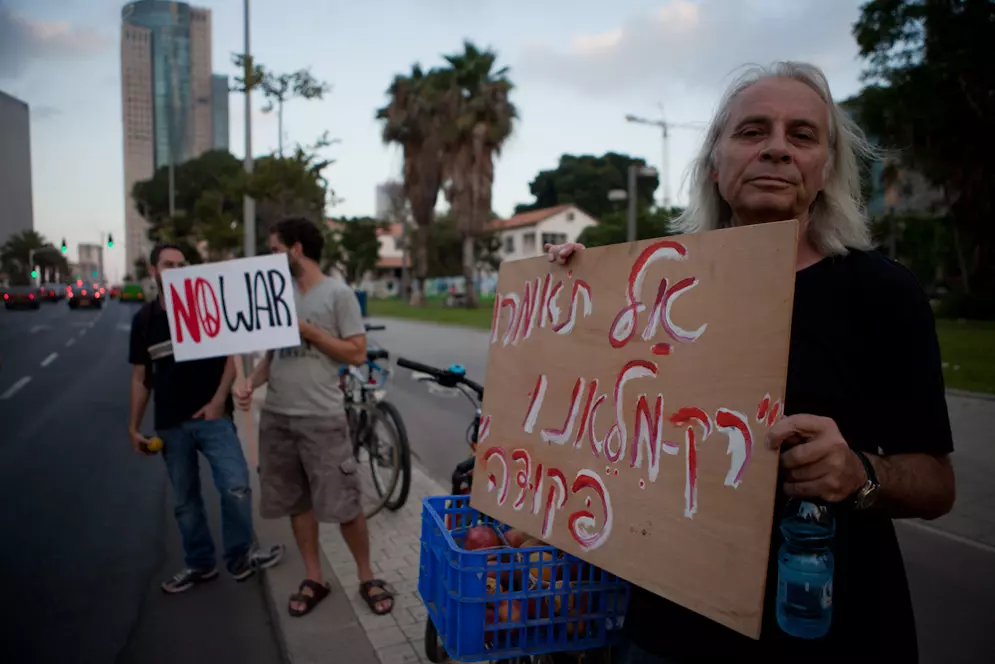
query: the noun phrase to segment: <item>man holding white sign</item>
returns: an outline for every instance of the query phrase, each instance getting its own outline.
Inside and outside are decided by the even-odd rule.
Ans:
[[[230,391],[235,375],[234,359],[226,355],[184,362],[174,355],[173,338],[164,304],[168,293],[162,277],[168,271],[187,266],[185,258],[178,245],[158,244],[151,253],[149,268],[158,285],[159,297],[143,306],[132,321],[129,360],[132,366],[129,436],[137,453],[148,454],[149,439],[141,433],[141,424],[150,394],[154,392],[154,426],[163,443],[162,453],[175,498],[175,514],[182,538],[186,568],[161,584],[166,593],[178,593],[217,576],[215,553],[201,494],[198,452],[208,460],[221,501],[226,567],[238,582],[251,577],[258,568],[271,567],[281,561],[282,546],[253,551],[252,505],[247,465],[231,417],[232,407]]]

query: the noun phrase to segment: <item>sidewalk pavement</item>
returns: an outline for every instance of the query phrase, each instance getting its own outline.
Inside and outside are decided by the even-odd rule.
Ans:
[[[314,664],[339,661],[355,664],[421,664],[429,661],[425,656],[423,642],[427,613],[417,591],[419,571],[421,506],[423,497],[448,493],[443,487],[432,480],[419,467],[413,467],[411,489],[407,503],[397,512],[382,511],[369,521],[370,545],[374,573],[389,584],[396,593],[392,612],[384,616],[375,616],[359,594],[355,563],[336,525],[322,524],[320,534],[324,571],[333,591],[310,615],[295,619],[287,613],[287,600],[304,577],[304,567],[294,541],[289,519],[265,520],[258,517],[258,476],[255,471],[259,409],[266,391],[264,387],[256,392],[252,412],[252,432],[248,431],[247,415],[237,412],[234,418],[250,468],[255,507],[255,526],[257,538],[262,545],[283,543],[287,550],[281,564],[264,572],[264,584],[274,624],[286,661],[292,664]]]

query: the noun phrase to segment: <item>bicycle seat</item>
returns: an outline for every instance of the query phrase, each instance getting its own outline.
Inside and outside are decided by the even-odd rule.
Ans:
[[[371,349],[367,351],[367,357],[368,361],[375,361],[381,359],[389,359],[389,352],[385,349],[379,348],[381,349]]]

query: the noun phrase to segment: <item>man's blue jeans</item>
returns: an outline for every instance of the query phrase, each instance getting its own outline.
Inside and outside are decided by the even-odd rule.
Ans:
[[[235,571],[250,550],[253,538],[251,494],[247,464],[233,422],[227,418],[212,420],[192,420],[158,432],[164,443],[163,456],[175,497],[174,513],[181,533],[187,568],[206,571],[216,565],[215,549],[208,524],[201,491],[198,452],[204,455],[211,467],[213,479],[221,500],[222,533],[225,550],[224,558],[229,571]]]

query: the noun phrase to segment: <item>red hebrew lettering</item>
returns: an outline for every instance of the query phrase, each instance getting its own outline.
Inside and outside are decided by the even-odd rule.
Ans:
[[[530,396],[531,400],[523,423],[523,428],[526,433],[532,433],[535,424],[540,411],[547,386],[547,377],[541,373],[538,378],[535,386]]]
[[[691,519],[697,510],[697,443],[694,431],[693,424],[697,423],[702,427],[703,433],[702,440],[708,437],[712,430],[712,421],[702,409],[695,407],[686,407],[680,409],[668,419],[676,426],[686,426],[685,437],[685,468],[686,474],[685,497],[685,516]]]
[[[553,331],[562,334],[569,334],[575,326],[578,313],[578,302],[583,300],[583,314],[585,318],[591,315],[593,306],[590,286],[584,281],[579,279],[574,282],[572,293],[572,297],[570,313],[568,318],[561,323],[553,327]]]
[[[531,323],[535,304],[533,294],[533,290],[531,282],[526,282],[521,303],[521,306],[515,332],[513,335],[513,343],[517,343],[517,341],[525,336]]]
[[[498,489],[497,503],[500,506],[504,504],[507,498],[510,481],[508,470],[507,457],[504,448],[500,447],[491,447],[484,453],[484,459],[485,467],[494,457],[498,460],[502,468],[502,481],[499,487],[495,475],[492,473],[488,475],[488,492]]]
[[[640,305],[639,303],[632,303],[620,311],[616,316],[609,330],[609,341],[612,347],[617,349],[622,347],[627,344],[634,334],[637,320],[637,315]]]
[[[489,435],[490,431],[491,419],[492,419],[490,415],[486,415],[482,417],[479,428],[477,444],[480,444],[484,442]]]
[[[645,395],[640,395],[636,407],[634,443],[630,455],[630,467],[641,468],[644,460],[648,458],[648,479],[653,483],[658,476],[661,447],[668,455],[675,455],[678,450],[677,444],[663,440],[663,427],[665,419],[663,415],[664,400],[662,395],[657,395],[653,414],[651,418],[649,405]]]
[[[756,421],[759,423],[764,422],[770,407],[771,401],[770,393],[767,393],[763,398],[758,406]]]
[[[580,399],[585,382],[584,378],[578,378],[572,393],[568,413],[561,429],[542,429],[541,434],[542,440],[548,443],[555,443],[561,445],[566,444],[571,438],[578,412],[580,408]]]
[[[648,377],[657,377],[657,364],[644,360],[631,360],[621,370],[616,381],[613,394],[616,413],[616,421],[609,430],[604,446],[605,454],[610,461],[616,462],[624,455],[627,442],[627,435],[623,405],[623,387],[630,380]],[[611,441],[616,439],[617,443],[613,451]]]
[[[610,535],[613,523],[613,516],[609,492],[600,477],[594,472],[583,468],[577,474],[571,488],[571,494],[576,494],[584,490],[591,490],[600,500],[603,512],[603,521],[599,529],[594,513],[587,509],[578,510],[572,513],[569,518],[569,528],[571,535],[580,546],[586,551],[591,551],[603,545]]]
[[[767,426],[770,427],[775,423],[781,413],[782,405],[780,399],[771,406],[770,410],[767,415],[766,422]]]
[[[698,284],[698,279],[694,277],[689,277],[679,281],[671,288],[666,293],[661,321],[667,334],[677,341],[692,342],[699,338],[707,327],[707,323],[702,324],[696,331],[686,331],[674,323],[671,316],[671,309],[674,303],[680,295]]]
[[[563,473],[559,469],[551,468],[546,472],[551,481],[547,496],[543,520],[541,537],[545,539],[550,537],[554,523],[555,509],[561,509],[565,506],[567,499],[567,494],[566,479]]]
[[[515,476],[516,483],[520,490],[518,495],[514,501],[513,507],[516,511],[521,509],[524,505],[526,496],[530,487],[529,483],[529,479],[531,472],[531,458],[529,452],[523,449],[515,449],[512,454],[512,460],[523,464],[524,468],[518,470]]]
[[[753,441],[747,417],[741,413],[720,407],[716,413],[715,418],[716,426],[728,436],[728,444],[727,453],[731,458],[730,469],[727,474],[724,483],[728,486],[738,487],[749,464],[752,452]]]
[[[576,435],[574,439],[573,448],[577,449],[580,447],[588,427],[588,422],[591,411],[592,404],[598,388],[598,379],[593,379],[590,384],[585,402],[584,408],[581,415],[579,427]]]
[[[556,302],[563,285],[561,281],[557,281],[549,294],[546,304],[546,313],[551,326],[559,319],[560,311],[558,304]]]
[[[502,341],[502,345],[508,345],[515,330],[517,320],[519,305],[519,297],[517,293],[509,293],[503,297],[501,304],[501,309],[510,308],[509,323]]]
[[[548,315],[547,300],[549,293],[551,278],[551,274],[546,274],[543,280],[541,295],[539,302],[539,308],[538,312],[540,324],[540,327],[545,327],[547,322]]]
[[[500,293],[495,293],[494,310],[493,308],[491,331],[491,343],[493,344],[497,341],[500,321],[500,314],[502,302],[502,297]]]
[[[171,297],[176,331],[176,343],[184,343],[184,325],[189,332],[190,338],[193,343],[200,343],[201,337],[199,318],[197,311],[197,301],[194,289],[194,284],[189,278],[184,280],[183,284],[186,302],[180,296],[176,289],[174,284],[170,284]]]
[[[529,487],[533,490],[532,507],[532,512],[535,516],[539,514],[544,476],[543,473],[543,466],[540,462],[536,467],[535,475],[533,484]]]
[[[659,284],[657,293],[653,308],[646,326],[642,334],[643,340],[648,341],[654,337],[659,326],[660,326],[666,299],[668,281],[664,277]]]
[[[607,433],[604,438],[598,439],[595,433],[596,414],[598,409],[606,399],[607,395],[602,394],[596,398],[591,408],[590,415],[590,420],[588,424],[588,435],[592,451],[595,457],[599,457],[604,447],[607,437]]]

